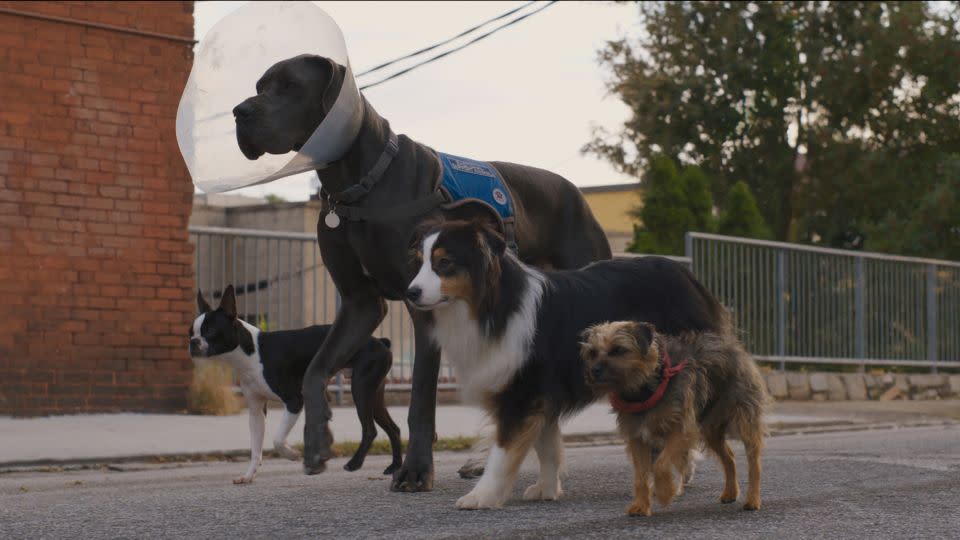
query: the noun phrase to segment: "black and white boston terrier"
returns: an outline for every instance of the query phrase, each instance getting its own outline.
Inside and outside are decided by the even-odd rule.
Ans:
[[[251,483],[261,462],[265,425],[266,405],[268,401],[280,401],[284,403],[283,419],[273,441],[275,450],[289,460],[300,460],[300,455],[287,444],[286,440],[303,407],[302,384],[304,374],[314,355],[330,331],[330,325],[317,325],[297,330],[266,332],[238,318],[234,289],[232,285],[224,291],[219,307],[213,311],[199,290],[197,297],[199,315],[190,327],[189,351],[193,359],[204,358],[222,361],[231,366],[239,381],[250,414],[251,460],[247,473],[233,480],[235,484]],[[400,430],[389,415],[384,402],[385,377],[393,366],[389,340],[370,337],[347,365],[352,368],[351,392],[362,426],[362,439],[355,454],[344,467],[349,472],[361,467],[377,432],[374,422],[386,431],[392,446],[393,461],[383,474],[392,474],[401,464]]]

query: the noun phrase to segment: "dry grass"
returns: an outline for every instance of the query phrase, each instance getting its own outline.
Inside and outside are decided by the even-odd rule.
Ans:
[[[229,415],[238,413],[243,407],[243,400],[234,393],[232,371],[230,367],[221,362],[203,361],[195,364],[193,379],[188,396],[188,411],[193,414],[210,415]]]
[[[451,437],[447,438],[441,438],[434,442],[433,447],[434,451],[442,451],[459,452],[470,451],[478,439],[475,437]],[[334,443],[332,449],[335,457],[345,457],[352,456],[359,446],[359,441],[344,441]],[[371,447],[368,455],[387,455],[391,454],[392,449],[388,440],[381,438],[377,438],[374,442]],[[297,450],[303,451],[303,443],[297,443],[293,445]],[[402,440],[402,449],[405,451],[407,446],[407,440]]]

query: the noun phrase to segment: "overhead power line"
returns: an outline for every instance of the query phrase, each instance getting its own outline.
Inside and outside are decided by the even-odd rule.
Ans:
[[[363,90],[374,87],[406,74],[418,68],[448,56],[478,42],[527,18],[535,14],[540,12],[556,3],[556,0],[552,0],[539,8],[511,20],[495,28],[484,34],[482,34],[459,46],[436,55],[421,62],[392,74],[375,82],[361,86],[359,90]]]
[[[491,23],[509,16],[535,3],[535,0],[529,2],[469,28],[452,37],[408,54],[388,61],[368,69],[355,76],[360,77],[382,69],[396,63],[419,55],[430,51],[447,44],[473,32]]]

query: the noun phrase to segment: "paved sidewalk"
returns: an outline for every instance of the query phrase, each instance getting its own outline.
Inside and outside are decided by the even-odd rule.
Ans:
[[[0,464],[33,463],[49,461],[105,460],[157,455],[244,451],[249,450],[249,433],[246,413],[229,416],[159,415],[133,413],[65,416],[22,419],[0,417]],[[793,429],[861,424],[905,422],[933,418],[960,420],[960,401],[937,401],[933,402],[838,402],[834,403],[784,402],[777,404],[768,419],[772,427],[779,429]],[[479,409],[465,406],[439,406],[437,413],[438,437],[475,436],[484,426],[484,416]],[[615,429],[615,420],[607,405],[601,403],[590,407],[565,423],[562,432],[567,436],[613,433]],[[331,427],[337,441],[358,441],[361,433],[354,408],[335,408]],[[272,436],[280,418],[279,409],[269,409],[265,447],[272,448]],[[407,437],[407,407],[390,407],[390,413]],[[288,438],[291,443],[302,442],[303,415]]]

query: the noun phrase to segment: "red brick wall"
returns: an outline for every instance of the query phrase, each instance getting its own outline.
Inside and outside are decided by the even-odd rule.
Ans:
[[[0,13],[0,414],[29,415],[101,411],[169,411],[183,408],[192,364],[186,352],[187,327],[194,314],[192,256],[187,231],[193,188],[177,147],[174,125],[179,96],[192,64],[192,45],[179,41]],[[0,2],[0,7],[193,38],[193,2]]]

